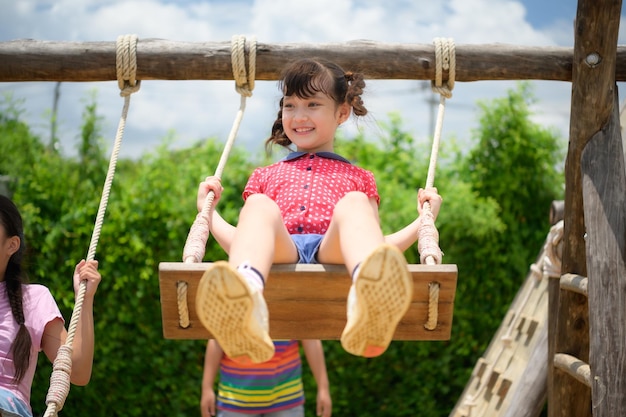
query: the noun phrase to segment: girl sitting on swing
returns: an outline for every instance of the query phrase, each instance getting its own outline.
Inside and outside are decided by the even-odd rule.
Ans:
[[[378,209],[379,197],[373,173],[352,164],[334,152],[335,131],[352,114],[363,117],[367,112],[361,97],[365,84],[363,74],[345,71],[334,63],[319,59],[300,59],[286,68],[279,82],[282,93],[279,112],[266,146],[277,144],[294,151],[277,163],[254,170],[243,192],[244,204],[236,227],[228,223],[213,209],[210,215],[210,231],[229,256],[228,262],[216,262],[203,275],[197,292],[196,310],[203,325],[212,333],[228,356],[241,363],[259,363],[269,360],[274,355],[274,345],[269,335],[268,315],[263,292],[272,263],[313,263],[344,264],[351,273],[352,283],[347,302],[347,323],[340,338],[343,348],[353,355],[371,357],[381,355],[391,342],[396,326],[409,308],[412,297],[412,281],[403,252],[417,241],[418,218],[396,233],[384,237],[380,226]],[[223,189],[219,177],[208,177],[198,186],[197,205],[200,212],[209,191],[213,191],[216,206]],[[435,220],[442,200],[433,187],[418,191],[418,210],[421,214],[423,202],[429,201]]]

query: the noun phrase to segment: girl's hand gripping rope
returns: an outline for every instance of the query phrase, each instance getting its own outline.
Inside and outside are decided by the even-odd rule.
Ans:
[[[213,207],[215,207],[220,199],[223,188],[221,184],[221,178],[214,176],[208,176],[204,181],[199,184],[197,196],[197,206],[198,212],[202,211],[206,198],[210,191],[213,191],[214,195],[213,203]]]
[[[438,214],[441,206],[442,201],[442,197],[439,195],[436,187],[430,187],[425,189],[419,187],[418,194],[418,202],[417,206],[419,215],[422,213],[424,203],[428,201],[430,205],[430,210],[435,220],[436,220]]]

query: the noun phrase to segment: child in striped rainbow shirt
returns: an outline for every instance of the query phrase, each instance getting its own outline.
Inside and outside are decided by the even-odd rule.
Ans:
[[[201,402],[201,417],[215,416],[222,417],[304,417],[304,390],[301,376],[302,366],[298,341],[294,340],[274,341],[275,354],[269,361],[258,364],[243,365],[226,356],[215,339],[210,339],[207,345],[204,367]],[[302,346],[309,366],[316,381],[317,387],[316,416],[331,417],[332,405],[322,343],[318,340],[302,340]],[[219,369],[219,381],[216,398],[214,387]]]

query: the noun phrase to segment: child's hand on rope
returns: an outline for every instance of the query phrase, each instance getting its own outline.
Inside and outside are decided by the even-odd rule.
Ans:
[[[433,215],[435,221],[439,212],[442,201],[442,197],[438,193],[436,187],[430,187],[426,189],[420,188],[418,191],[418,213],[421,214],[422,213],[423,205],[427,200],[430,205],[430,210]]]
[[[76,265],[73,280],[75,294],[77,295],[80,287],[80,282],[83,281],[87,282],[85,297],[93,297],[101,280],[101,276],[98,270],[98,261],[95,260],[87,261],[83,259]]]
[[[198,212],[201,212],[208,194],[212,190],[214,194],[213,205],[214,208],[216,206],[221,196],[223,189],[220,178],[215,176],[208,176],[204,181],[199,184],[197,196],[197,204]]]

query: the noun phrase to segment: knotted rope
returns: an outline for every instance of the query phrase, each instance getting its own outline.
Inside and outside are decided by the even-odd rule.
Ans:
[[[114,175],[126,121],[131,94],[139,90],[140,81],[136,80],[136,53],[137,35],[125,35],[117,37],[116,52],[116,60],[118,83],[120,94],[125,100],[118,128],[98,211],[87,257],[87,261],[95,259],[95,253],[101,230]],[[53,365],[53,369],[50,380],[50,385],[46,399],[47,408],[44,417],[56,416],[63,407],[70,390],[70,379],[72,368],[72,347],[83,305],[87,282],[83,280],[80,284],[68,330],[68,334],[65,344],[60,347]]]
[[[454,43],[452,39],[435,38],[436,79],[432,83],[432,91],[440,94],[440,100],[432,147],[426,184],[426,188],[433,186],[441,134],[445,109],[445,99],[451,97],[454,85],[456,64]],[[438,244],[439,235],[434,222],[434,217],[431,211],[429,202],[425,202],[419,218],[418,229],[418,247],[421,263],[431,265],[440,264],[443,256]],[[432,331],[436,328],[438,316],[439,283],[430,283],[429,288],[429,309],[428,318],[425,328]],[[443,85],[443,70],[448,70],[448,80]]]
[[[256,38],[252,37],[247,43],[245,37],[240,35],[234,35],[231,41],[231,58],[233,74],[236,84],[236,91],[241,95],[239,108],[217,167],[214,176],[221,178],[227,160],[233,145],[242,120],[245,109],[247,97],[251,97],[254,87],[256,67]],[[190,229],[183,252],[183,262],[188,263],[201,262],[204,256],[207,242],[210,231],[210,215],[214,199],[214,193],[210,191],[205,200],[202,209],[197,215]],[[184,328],[189,326],[188,310],[186,301],[187,287],[186,282],[178,282],[178,294],[179,324]],[[246,69],[246,45],[248,54],[248,65]]]

